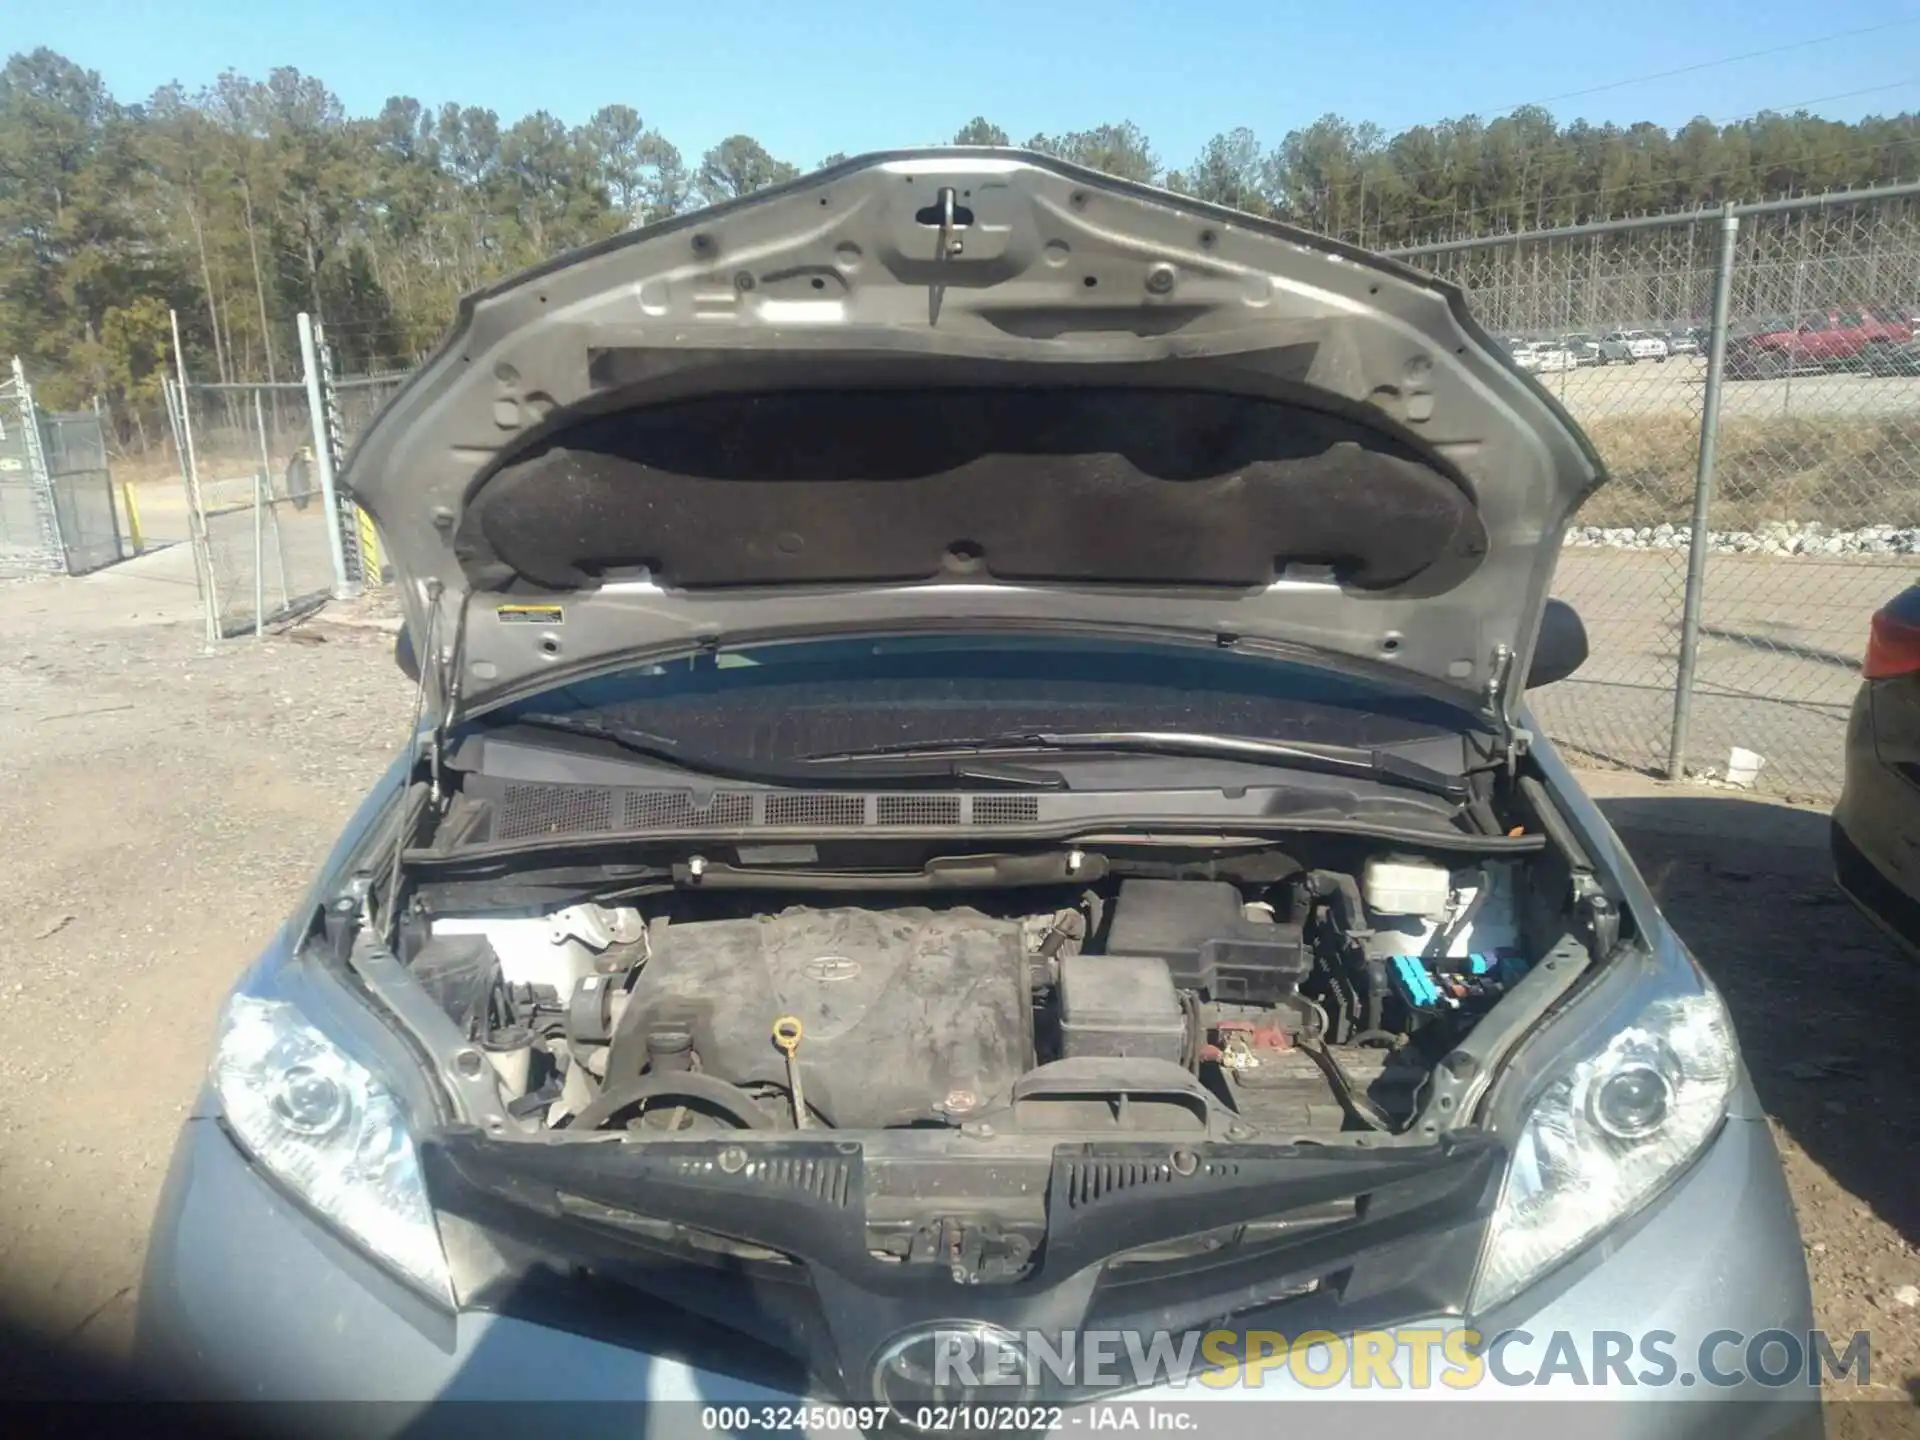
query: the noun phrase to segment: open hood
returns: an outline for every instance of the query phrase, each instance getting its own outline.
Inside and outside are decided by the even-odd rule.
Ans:
[[[432,639],[444,721],[641,654],[830,629],[1130,627],[1301,649],[1366,662],[1510,719],[1568,519],[1602,477],[1599,462],[1571,419],[1467,314],[1461,295],[1441,282],[1329,239],[1019,151],[945,148],[874,155],[567,255],[466,299],[445,344],[364,433],[343,474],[399,570],[411,633]]]

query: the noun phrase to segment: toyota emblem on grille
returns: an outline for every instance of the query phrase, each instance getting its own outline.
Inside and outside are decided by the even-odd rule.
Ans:
[[[917,1327],[895,1336],[879,1352],[872,1371],[873,1398],[908,1416],[916,1406],[978,1402],[1018,1404],[1033,1399],[1039,1388],[1024,1341],[1010,1331],[985,1322],[958,1320]]]
[[[856,960],[843,956],[829,955],[818,957],[807,962],[805,972],[810,979],[820,982],[844,981],[856,977],[862,968]]]

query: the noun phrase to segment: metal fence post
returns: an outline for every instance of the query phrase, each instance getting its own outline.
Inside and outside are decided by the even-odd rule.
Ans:
[[[1698,655],[1700,619],[1709,548],[1708,531],[1713,490],[1733,270],[1739,221],[1731,202],[1723,209],[1699,439],[1681,637],[1666,777],[1675,781],[1684,779],[1691,700]]]
[[[370,521],[348,488],[342,486],[341,538],[349,577],[359,583],[380,583],[381,575],[375,556]],[[332,350],[323,325],[317,325],[315,334],[326,412],[327,430],[336,467],[342,463],[348,451],[340,401],[340,389]]]
[[[278,513],[273,490],[271,448],[265,408],[262,403],[260,390],[256,389],[253,394],[255,417],[260,440],[262,489],[259,499],[264,510],[266,526],[271,532],[282,613],[288,608],[290,600],[286,576],[285,549],[279,526]],[[260,553],[261,546],[256,544],[256,606],[264,605],[264,575]],[[275,408],[277,412],[279,391],[275,391]]]
[[[320,479],[324,506],[327,514],[329,548],[334,574],[336,598],[347,598],[357,593],[357,587],[349,579],[341,531],[343,516],[334,473],[332,448],[312,318],[307,312],[297,314],[297,326],[310,418],[315,465]]]
[[[253,497],[253,542],[254,638],[259,639],[264,637],[265,602],[264,571],[265,520],[271,494],[271,475],[268,444],[260,395],[256,389],[252,395],[254,415],[263,466],[257,475]]]
[[[175,424],[177,452],[189,505],[188,526],[200,591],[205,607],[205,640],[210,649],[221,637],[219,602],[205,508],[199,482],[198,461],[194,442],[187,387],[187,372],[177,313],[170,309],[169,313],[177,378],[172,386],[173,400],[169,413]]]

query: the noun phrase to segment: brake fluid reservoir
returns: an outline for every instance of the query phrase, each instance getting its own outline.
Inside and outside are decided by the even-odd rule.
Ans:
[[[1363,891],[1375,932],[1367,947],[1377,956],[1413,955],[1436,959],[1455,959],[1479,954],[1492,955],[1518,948],[1520,940],[1512,864],[1497,861],[1457,871],[1416,861],[1370,861],[1363,876]]]

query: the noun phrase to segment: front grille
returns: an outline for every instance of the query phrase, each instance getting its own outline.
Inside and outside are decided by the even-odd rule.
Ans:
[[[511,1144],[453,1130],[421,1148],[428,1189],[449,1212],[483,1215],[512,1239],[509,1267],[479,1292],[491,1307],[645,1353],[671,1352],[700,1368],[821,1396],[864,1395],[872,1333],[850,1322],[873,1304],[902,1304],[901,1267],[870,1249],[869,1200],[912,1190],[912,1170],[954,1161],[888,1157],[908,1169],[879,1182],[866,1168],[865,1146],[791,1140],[731,1148],[725,1140],[625,1146]],[[1507,1167],[1504,1149],[1469,1132],[1449,1147],[1337,1160],[1262,1146],[1253,1155],[1196,1153],[1191,1166],[1160,1146],[1126,1144],[1055,1155],[1048,1193],[1078,1202],[1049,1207],[1045,1245],[1058,1248],[1062,1270],[1035,1273],[1022,1293],[1001,1292],[1012,1315],[1050,1312],[1079,1332],[1110,1329],[1140,1335],[1216,1329],[1363,1332],[1464,1310],[1486,1224]],[[1040,1397],[1052,1405],[1096,1398],[1099,1386],[1074,1386]],[[1091,1294],[1065,1277],[1099,1266]],[[946,1305],[935,1290],[905,1306]]]
[[[866,797],[858,795],[823,793],[776,793],[768,796],[765,803],[764,823],[769,826],[860,826],[866,821]]]

